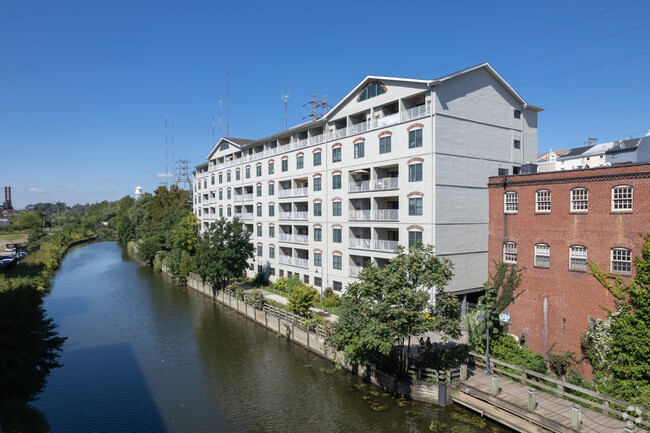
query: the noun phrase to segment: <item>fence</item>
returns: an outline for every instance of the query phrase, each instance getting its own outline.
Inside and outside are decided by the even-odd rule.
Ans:
[[[647,430],[650,430],[650,411],[616,399],[558,379],[526,369],[526,368],[495,359],[490,357],[492,371],[530,387],[559,397],[563,399],[625,421],[633,422]],[[476,366],[485,367],[484,356],[475,352],[469,352],[469,358]]]

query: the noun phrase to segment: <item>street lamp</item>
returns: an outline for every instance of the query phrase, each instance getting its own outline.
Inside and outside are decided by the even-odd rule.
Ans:
[[[484,371],[487,374],[491,374],[490,366],[489,343],[490,332],[489,329],[489,314],[486,313],[484,316],[482,311],[479,312],[478,320],[481,321],[485,318],[486,330],[486,350],[485,354],[486,362],[486,367]]]

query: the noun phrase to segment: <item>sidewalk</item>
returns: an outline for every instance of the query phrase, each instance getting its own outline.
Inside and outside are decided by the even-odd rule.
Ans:
[[[288,305],[288,300],[283,296],[275,294],[261,288],[260,290],[265,298],[284,305]],[[338,316],[335,315],[323,310],[312,307],[310,311],[319,316],[329,321],[334,322],[338,322]],[[254,288],[246,290],[246,292],[256,290]]]

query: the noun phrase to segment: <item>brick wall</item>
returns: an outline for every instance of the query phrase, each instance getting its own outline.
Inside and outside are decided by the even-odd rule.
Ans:
[[[520,287],[526,290],[506,311],[511,314],[510,333],[525,340],[527,347],[535,352],[545,354],[550,348],[555,354],[569,350],[581,357],[580,338],[588,327],[590,318],[604,318],[609,310],[615,309],[615,299],[589,272],[569,270],[569,248],[578,244],[587,248],[587,260],[596,263],[602,271],[610,272],[610,252],[612,248],[626,248],[631,250],[633,258],[641,254],[644,234],[650,232],[650,163],[625,166],[489,178],[489,255],[490,271],[494,272],[494,261],[503,259],[503,242],[515,242],[517,246],[517,266],[525,268]],[[624,212],[612,211],[612,188],[621,185],[633,186],[633,210]],[[571,190],[575,188],[588,188],[588,211],[579,213],[571,211]],[[535,245],[540,243],[550,245],[550,264],[548,268],[534,266]],[[551,191],[551,211],[546,213],[536,212],[536,191],[543,189]],[[504,213],[504,193],[513,190],[518,193],[518,208],[516,213]],[[577,368],[587,376],[591,376],[591,369],[585,364]],[[631,277],[625,276],[623,282],[628,283]]]

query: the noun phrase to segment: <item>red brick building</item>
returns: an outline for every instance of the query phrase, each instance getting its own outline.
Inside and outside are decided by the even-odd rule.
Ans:
[[[581,357],[580,339],[594,318],[604,318],[607,313],[604,309],[615,309],[614,297],[589,273],[588,261],[597,264],[602,271],[622,276],[626,284],[634,271],[633,259],[640,255],[645,233],[650,232],[650,163],[621,166],[521,175],[490,177],[489,182],[489,271],[494,272],[494,261],[502,260],[525,268],[520,287],[526,291],[506,311],[511,314],[510,333],[525,341],[526,346],[534,352],[544,354],[552,347],[553,354],[569,350]],[[591,375],[591,369],[582,365],[582,374]]]

